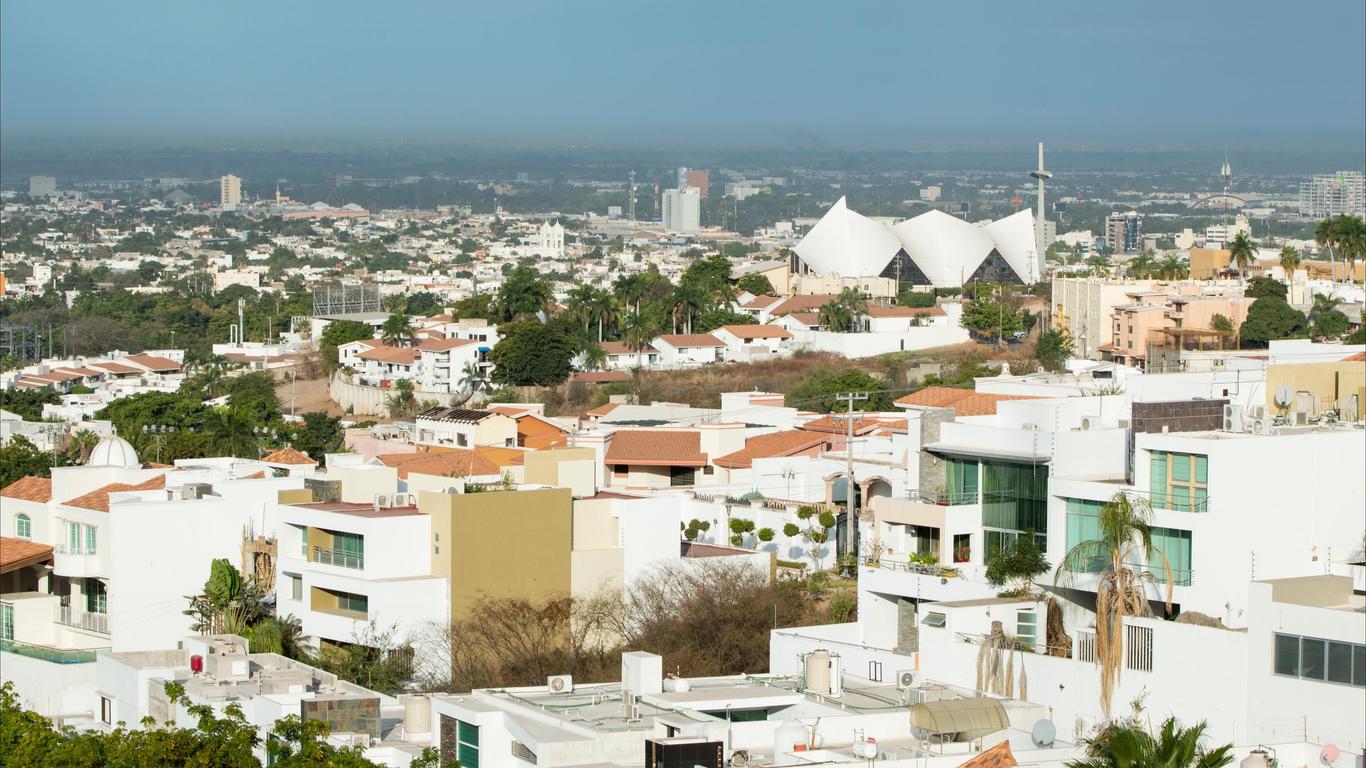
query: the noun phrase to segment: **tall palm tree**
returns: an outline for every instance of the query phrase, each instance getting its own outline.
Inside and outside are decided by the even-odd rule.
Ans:
[[[1298,250],[1292,246],[1287,245],[1282,248],[1279,259],[1279,263],[1285,274],[1288,282],[1301,264],[1301,257]]]
[[[1150,610],[1146,586],[1160,581],[1152,569],[1134,565],[1142,560],[1152,561],[1154,553],[1161,564],[1162,580],[1166,584],[1165,599],[1166,609],[1170,611],[1174,579],[1171,566],[1164,553],[1152,548],[1151,507],[1146,499],[1131,497],[1121,492],[1101,507],[1098,517],[1099,538],[1080,542],[1065,554],[1055,572],[1055,583],[1070,581],[1076,573],[1097,573],[1095,623],[1096,664],[1100,667],[1101,680],[1100,701],[1103,712],[1109,717],[1112,695],[1120,677],[1124,654],[1124,619],[1148,615]]]
[[[1128,768],[1141,766],[1145,768],[1221,768],[1233,762],[1232,746],[1227,744],[1211,749],[1201,744],[1207,725],[1203,720],[1188,728],[1184,728],[1173,718],[1168,718],[1162,724],[1157,734],[1150,734],[1136,719],[1109,723],[1094,737],[1085,740],[1086,755],[1084,759],[1067,761],[1066,768]]]
[[[851,325],[855,323],[867,312],[868,306],[867,299],[864,293],[857,288],[851,287],[847,287],[842,290],[839,299],[845,306],[849,312]]]
[[[1330,279],[1336,282],[1336,264],[1335,253],[1339,238],[1338,234],[1339,220],[1337,216],[1320,221],[1315,230],[1314,239],[1320,250],[1328,252],[1330,260]]]
[[[1139,279],[1146,279],[1151,277],[1158,268],[1158,263],[1151,255],[1144,253],[1137,256],[1128,262],[1127,267],[1130,276]]]
[[[592,299],[588,306],[589,322],[596,323],[598,332],[598,342],[601,343],[604,339],[604,328],[614,325],[617,321],[619,307],[615,297],[612,292],[606,289],[596,289]]]
[[[83,465],[87,462],[94,448],[98,443],[100,439],[98,435],[87,429],[83,429],[76,432],[70,436],[67,448],[68,454],[74,462]]]
[[[1337,217],[1338,222],[1335,228],[1336,244],[1339,253],[1347,263],[1348,271],[1348,283],[1353,282],[1355,275],[1354,269],[1355,263],[1358,259],[1366,259],[1366,220],[1359,216],[1343,214]]]
[[[596,369],[600,370],[604,368],[607,360],[607,354],[600,344],[589,343],[583,351],[584,362],[584,366],[589,369]]]
[[[1187,262],[1176,253],[1167,253],[1157,266],[1157,273],[1161,278],[1170,280],[1183,279],[1189,274],[1189,268]]]
[[[596,291],[593,286],[582,282],[567,293],[565,305],[567,316],[576,322],[586,326],[591,322],[592,307],[595,297]]]
[[[850,314],[847,307],[841,302],[837,300],[832,300],[819,308],[817,315],[819,324],[825,326],[827,330],[838,332],[847,331],[851,321]]]
[[[643,350],[655,336],[656,332],[655,324],[648,314],[636,311],[626,317],[623,329],[623,339],[629,347],[635,349],[637,356],[637,368],[641,367]]]
[[[214,409],[206,416],[205,430],[209,437],[209,448],[215,455],[254,459],[259,458],[259,442],[249,418],[238,409],[229,407]]]
[[[390,315],[381,326],[381,340],[389,344],[400,345],[411,341],[413,334],[413,329],[409,318],[405,315],[395,312]]]
[[[692,333],[692,322],[695,316],[700,315],[707,307],[708,297],[693,284],[689,283],[681,283],[675,287],[671,300],[674,332],[678,333],[678,321],[680,317],[684,320],[684,333]]]
[[[1250,238],[1246,232],[1239,232],[1228,245],[1232,263],[1237,265],[1242,273],[1242,277],[1246,280],[1248,267],[1255,263],[1257,252],[1257,243]]]

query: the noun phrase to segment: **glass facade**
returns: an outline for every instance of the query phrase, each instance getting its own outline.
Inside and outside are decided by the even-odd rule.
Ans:
[[[1311,680],[1366,687],[1366,645],[1333,641],[1278,633],[1275,637],[1273,655],[1273,670],[1275,674]]]
[[[950,505],[978,503],[979,495],[979,464],[976,460],[953,458],[947,458],[946,463],[946,488],[947,500]]]
[[[1208,482],[1208,456],[1162,451],[1150,451],[1150,483],[1152,508],[1191,512],[1203,512],[1208,510],[1207,486]]]
[[[1099,501],[1068,498],[1066,502],[1066,552],[1070,552],[1083,542],[1100,540],[1099,513],[1104,502]],[[1104,567],[1105,562],[1103,557],[1096,557],[1076,570],[1080,572],[1097,573]]]
[[[985,530],[984,555],[989,558],[1002,548],[1009,546],[1021,533],[1032,530],[1036,535],[1036,542],[1040,549],[1046,549],[1048,481],[1048,465],[990,461],[980,461],[982,497],[982,523]]]
[[[1161,580],[1166,578],[1166,573],[1162,559],[1157,553],[1165,555],[1167,564],[1171,569],[1172,582],[1177,585],[1190,586],[1192,577],[1191,556],[1192,532],[1184,530],[1155,527],[1151,529],[1152,550],[1148,557],[1148,569]]]
[[[103,614],[107,613],[107,595],[105,585],[99,579],[87,577],[83,583],[83,591],[86,601],[86,613],[92,613]]]

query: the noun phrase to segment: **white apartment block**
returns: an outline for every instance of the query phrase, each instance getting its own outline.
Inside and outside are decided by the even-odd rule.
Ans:
[[[666,230],[685,233],[698,231],[700,227],[700,191],[695,187],[687,187],[680,189],[667,189],[662,194],[662,223]]]
[[[1302,183],[1300,189],[1300,207],[1303,215],[1321,219],[1343,214],[1366,216],[1366,179],[1361,171],[1344,170],[1331,174],[1315,175],[1308,181]]]

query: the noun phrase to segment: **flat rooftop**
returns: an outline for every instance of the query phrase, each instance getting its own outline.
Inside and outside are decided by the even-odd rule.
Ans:
[[[358,517],[377,518],[406,516],[422,514],[417,506],[404,506],[382,507],[377,508],[372,504],[353,502],[311,502],[288,505],[293,507],[345,514]]]

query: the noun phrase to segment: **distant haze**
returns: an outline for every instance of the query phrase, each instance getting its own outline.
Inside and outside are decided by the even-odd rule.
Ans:
[[[0,129],[7,141],[96,137],[109,140],[280,141],[303,147],[320,143],[449,142],[506,146],[753,147],[843,150],[874,148],[929,150],[1018,147],[1042,139],[1074,149],[1238,149],[1360,151],[1366,135],[1366,3],[1356,0],[1185,2],[768,2],[692,0],[685,2],[308,2],[18,2],[0,3]]]

